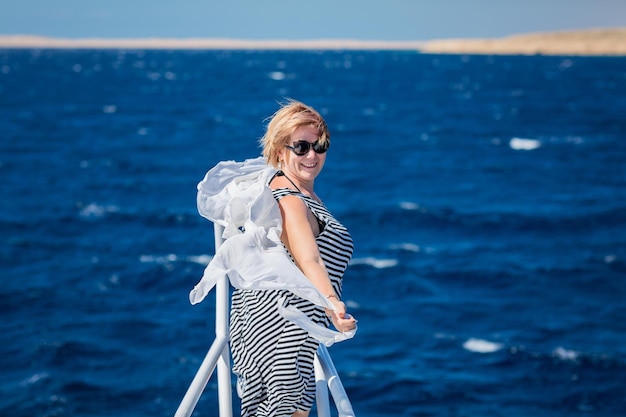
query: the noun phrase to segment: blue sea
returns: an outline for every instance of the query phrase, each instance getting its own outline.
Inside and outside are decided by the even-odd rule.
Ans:
[[[321,111],[331,128],[332,145],[315,189],[335,216],[351,230],[356,249],[344,282],[344,299],[360,326],[355,338],[329,348],[357,417],[410,416],[507,417],[626,416],[626,57],[429,55],[410,52],[366,51],[0,50],[0,262],[2,278],[0,289],[0,415],[16,417],[91,416],[172,416],[214,338],[214,295],[192,307],[187,297],[214,252],[213,225],[197,214],[196,185],[218,161],[257,158],[266,120],[286,97],[304,101]],[[215,376],[200,400],[194,416],[218,416]]]

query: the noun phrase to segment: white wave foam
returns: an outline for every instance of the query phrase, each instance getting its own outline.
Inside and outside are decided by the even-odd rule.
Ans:
[[[509,143],[510,149],[519,150],[523,150],[527,151],[536,149],[541,146],[541,142],[535,139],[519,138],[512,138]]]
[[[559,69],[561,70],[565,70],[573,66],[575,62],[570,59],[566,59],[562,61],[561,62],[559,65]]]
[[[100,205],[93,203],[91,203],[81,208],[79,215],[84,218],[99,218],[105,216],[106,214],[118,212],[119,211],[119,207],[112,205]]]
[[[373,267],[377,269],[381,269],[393,267],[397,265],[398,261],[394,259],[379,259],[372,257],[368,257],[364,258],[354,259],[349,263],[352,265],[368,265]]]
[[[186,259],[187,261],[195,263],[202,265],[207,265],[211,261],[213,257],[209,255],[201,255],[197,256],[188,256]]]
[[[212,256],[207,255],[203,255],[182,257],[175,254],[169,254],[165,255],[140,255],[140,263],[152,263],[163,264],[175,262],[184,261],[191,262],[206,266],[211,260]]]
[[[401,202],[400,205],[401,208],[405,210],[419,210],[420,208],[420,206],[418,204],[410,202]]]
[[[273,71],[275,72],[270,72],[268,75],[270,79],[280,81],[280,80],[284,80],[286,78],[286,74],[284,72],[278,71]]]
[[[575,361],[580,355],[580,353],[575,351],[566,349],[562,347],[557,347],[553,352],[553,356],[565,361]]]
[[[177,255],[173,254],[169,254],[164,256],[146,255],[141,255],[140,258],[140,262],[145,263],[155,263],[162,264],[171,262],[175,262],[179,259]]]
[[[503,348],[503,344],[492,342],[486,340],[474,338],[470,338],[463,344],[463,348],[469,351],[479,353],[492,353],[497,351]]]
[[[576,136],[569,136],[565,138],[566,143],[571,143],[575,145],[579,145],[584,143],[584,139],[582,137]]]
[[[44,372],[40,372],[35,374],[28,378],[20,382],[20,386],[24,386],[33,385],[40,381],[48,379],[50,377],[48,373]]]
[[[105,105],[102,110],[103,112],[108,114],[112,114],[117,112],[117,106],[113,105]]]
[[[391,246],[391,249],[396,250],[401,250],[409,252],[414,252],[416,253],[421,251],[421,250],[420,246],[410,243],[402,243],[400,244],[396,244]]]

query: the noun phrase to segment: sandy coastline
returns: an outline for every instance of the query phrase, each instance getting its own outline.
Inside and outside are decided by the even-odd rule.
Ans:
[[[626,28],[536,33],[517,35],[495,39],[448,39],[425,41],[369,41],[342,39],[334,40],[304,40],[296,41],[274,40],[251,40],[204,38],[176,39],[157,38],[135,39],[100,39],[96,38],[76,39],[52,38],[23,35],[0,35],[0,48],[65,49],[185,49],[208,50],[214,49],[291,50],[407,50],[425,53],[456,54],[564,55],[601,55],[626,56]]]
[[[0,48],[53,48],[76,49],[170,49],[257,49],[286,50],[291,49],[302,50],[313,49],[317,50],[326,49],[350,49],[355,50],[359,49],[372,50],[419,50],[425,42],[411,42],[367,41],[339,39],[307,40],[249,40],[237,39],[203,38],[174,39],[166,38],[122,39],[112,39],[90,38],[80,39],[50,38],[35,36],[0,36]]]
[[[498,54],[531,55],[585,55],[598,56],[605,55],[622,56],[626,55],[626,28],[573,31],[538,33],[511,36],[497,39],[461,39],[437,40],[428,42],[419,50],[426,53]]]

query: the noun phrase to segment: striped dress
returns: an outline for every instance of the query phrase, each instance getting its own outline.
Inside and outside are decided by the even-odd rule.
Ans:
[[[314,357],[319,343],[298,326],[282,318],[278,312],[277,303],[284,298],[283,305],[293,305],[306,314],[313,322],[329,326],[330,322],[323,309],[285,290],[237,290],[233,291],[230,321],[231,349],[234,363],[233,371],[238,377],[237,387],[241,402],[241,417],[264,416],[290,416],[297,410],[310,410],[315,398]],[[295,195],[302,199],[320,222],[321,231],[316,240],[335,292],[341,296],[343,274],[352,255],[353,241],[347,229],[336,220],[325,207],[308,196],[287,188],[272,190],[277,201],[287,195]]]

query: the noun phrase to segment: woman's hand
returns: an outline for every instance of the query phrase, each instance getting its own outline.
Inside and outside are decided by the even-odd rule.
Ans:
[[[334,326],[337,330],[341,332],[345,332],[353,330],[356,328],[356,319],[346,312],[346,308],[345,304],[341,301],[334,298],[329,298],[337,310],[327,310],[327,314],[329,315]]]

